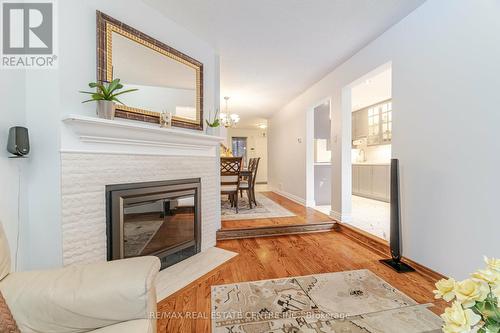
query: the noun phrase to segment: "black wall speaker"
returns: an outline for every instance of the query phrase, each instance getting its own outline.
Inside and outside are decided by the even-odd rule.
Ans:
[[[399,170],[399,163],[398,159],[391,159],[391,175],[390,186],[391,190],[390,197],[390,250],[392,259],[388,259],[380,260],[383,264],[387,265],[400,273],[415,271],[412,267],[400,261],[402,257],[401,240],[401,225],[400,202]]]
[[[23,157],[29,154],[30,150],[28,129],[24,127],[17,126],[10,128],[9,133],[7,148],[8,151],[18,157]]]

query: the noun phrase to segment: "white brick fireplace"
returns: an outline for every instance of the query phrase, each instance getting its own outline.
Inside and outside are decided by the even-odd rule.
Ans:
[[[64,264],[85,263],[106,260],[106,206],[105,185],[193,178],[201,178],[201,213],[201,252],[214,246],[216,241],[216,232],[220,227],[220,202],[218,149],[221,138],[207,135],[197,132],[178,129],[163,129],[158,126],[137,122],[130,122],[122,120],[106,120],[76,115],[63,118],[61,161],[61,177],[63,257]]]

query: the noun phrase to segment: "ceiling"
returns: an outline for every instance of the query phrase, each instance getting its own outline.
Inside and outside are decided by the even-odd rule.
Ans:
[[[241,118],[264,118],[268,117],[378,36],[422,4],[424,0],[253,0],[142,0],[212,45],[221,56],[221,106],[223,96],[231,96],[230,108],[232,112],[240,114]]]
[[[355,111],[377,103],[392,98],[392,71],[390,67],[372,76],[365,77],[361,82],[351,88],[351,102],[352,110]]]
[[[256,129],[261,128],[258,126],[265,126],[267,129],[268,123],[268,122],[266,118],[257,117],[252,115],[247,115],[243,117],[242,116],[239,122],[234,126],[234,128],[245,129]]]

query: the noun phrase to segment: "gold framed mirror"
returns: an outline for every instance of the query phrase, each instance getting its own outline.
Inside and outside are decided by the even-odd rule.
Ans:
[[[111,82],[114,78],[119,78],[126,89],[137,88],[137,92],[121,95],[120,99],[125,105],[116,104],[116,117],[153,123],[160,123],[160,112],[170,112],[172,116],[172,126],[199,130],[203,130],[203,67],[202,63],[135,29],[97,10],[97,80],[103,82]]]

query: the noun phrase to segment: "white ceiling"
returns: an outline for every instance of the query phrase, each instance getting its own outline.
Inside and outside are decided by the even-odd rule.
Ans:
[[[239,113],[243,120],[247,117],[268,117],[371,41],[422,4],[426,0],[241,0],[142,0],[215,47],[221,58],[221,96],[231,96],[230,112]]]
[[[265,125],[267,128],[268,122],[266,118],[256,117],[251,115],[247,115],[247,116],[242,117],[238,123],[234,126],[235,128],[246,129],[255,129],[259,128],[260,125]]]
[[[351,88],[351,102],[352,110],[355,111],[377,103],[392,98],[392,69],[388,68],[372,76],[365,77],[360,83]]]

